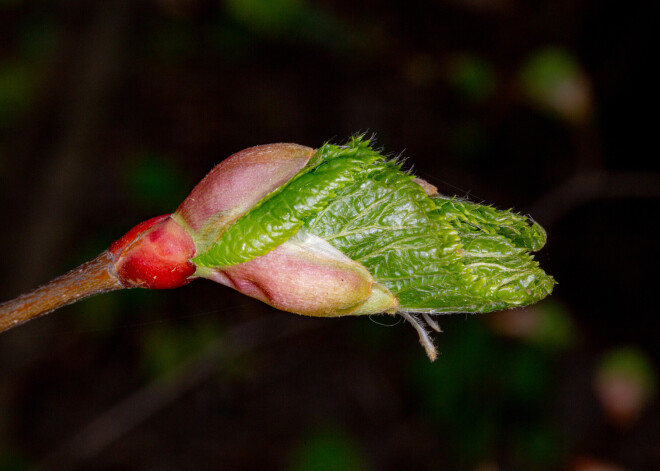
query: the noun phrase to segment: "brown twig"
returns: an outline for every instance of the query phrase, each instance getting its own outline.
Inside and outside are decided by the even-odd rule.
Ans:
[[[80,201],[77,190],[94,164],[92,147],[102,130],[110,94],[116,85],[124,53],[123,46],[126,30],[131,18],[132,2],[125,0],[110,2],[100,2],[87,34],[79,40],[80,50],[72,67],[72,90],[61,113],[65,118],[62,124],[61,139],[51,157],[30,169],[30,174],[21,190],[27,199],[28,213],[18,227],[24,228],[16,239],[21,241],[20,265],[16,257],[9,265],[15,267],[12,276],[8,278],[9,286],[4,286],[3,291],[10,293],[20,292],[27,286],[34,286],[44,275],[44,267],[49,267],[67,238],[70,225],[62,222],[74,218]]]
[[[124,288],[111,268],[113,259],[110,251],[105,251],[96,258],[34,290],[4,303],[0,304],[0,332],[7,330],[33,319],[46,314],[58,308],[92,295]]]

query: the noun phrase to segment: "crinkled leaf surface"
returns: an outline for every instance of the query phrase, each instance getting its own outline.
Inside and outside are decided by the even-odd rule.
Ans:
[[[449,283],[465,302],[458,310],[469,312],[485,312],[530,304],[544,298],[552,292],[555,281],[543,271],[530,253],[543,247],[546,239],[545,231],[538,224],[529,222],[527,218],[511,212],[498,210],[491,207],[437,196],[434,200],[437,208],[431,216],[448,222],[457,231],[461,242],[462,268],[455,278]]]
[[[413,299],[429,294],[438,288],[429,281],[439,282],[461,270],[458,233],[442,218],[433,218],[431,213],[435,208],[433,201],[426,195],[420,186],[412,181],[413,177],[401,172],[398,166],[391,162],[382,162],[371,167],[362,180],[347,186],[340,193],[324,210],[308,221],[306,230],[327,240],[351,258],[363,264],[372,274],[377,281],[385,285],[398,298],[402,308],[407,309]]]
[[[369,165],[383,157],[369,147],[369,140],[353,139],[347,146],[338,146],[327,144],[317,151],[306,167],[290,181],[264,198],[250,211],[224,232],[217,243],[210,250],[192,260],[198,265],[208,267],[229,266],[248,261],[257,256],[264,255],[294,235],[303,225],[305,220],[327,206],[340,189],[357,178]]]
[[[344,146],[326,145],[319,149],[304,169],[289,182],[270,194],[226,231],[211,249],[194,260],[198,265],[210,267],[233,265],[267,253],[292,236],[301,228],[325,240],[368,269],[376,281],[387,287],[398,298],[400,310],[415,312],[482,312],[534,303],[551,293],[555,281],[543,272],[530,254],[545,245],[545,233],[540,226],[515,213],[446,197],[429,197],[396,162],[390,161],[370,148],[368,139],[356,138]]]
[[[383,284],[398,298],[401,310],[420,312],[484,312],[531,303],[546,296],[555,282],[541,270],[527,251],[541,248],[545,241],[545,232],[538,224],[530,225],[526,218],[513,213],[467,202],[443,198],[429,198],[418,184],[391,162],[383,162],[371,167],[362,180],[346,186],[328,206],[307,222],[306,230],[324,238],[369,270],[377,281]]]

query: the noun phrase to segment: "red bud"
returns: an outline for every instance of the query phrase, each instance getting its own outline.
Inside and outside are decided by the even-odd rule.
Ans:
[[[195,245],[192,238],[185,229],[172,219],[170,215],[164,215],[150,219],[136,226],[126,234],[111,245],[109,250],[113,254],[115,262],[115,269],[120,280],[126,287],[141,287],[153,289],[167,289],[182,286],[192,281],[191,277],[195,271],[195,266],[189,261],[196,253]]]

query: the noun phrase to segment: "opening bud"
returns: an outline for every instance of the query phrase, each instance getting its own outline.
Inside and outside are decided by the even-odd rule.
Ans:
[[[169,215],[162,215],[140,223],[111,245],[109,249],[114,258],[114,265],[118,278],[125,287],[140,287],[154,289],[167,289],[182,286],[190,282],[195,271],[195,266],[189,261],[196,253],[195,245],[192,238],[184,228]]]

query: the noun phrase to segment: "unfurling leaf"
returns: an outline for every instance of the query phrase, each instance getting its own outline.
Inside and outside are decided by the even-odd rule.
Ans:
[[[286,182],[266,195],[221,233],[214,233],[214,240],[200,243],[207,248],[192,259],[198,268],[196,275],[220,282],[281,309],[300,314],[331,317],[336,316],[398,312],[414,323],[427,350],[433,356],[433,348],[423,326],[412,313],[433,314],[463,312],[485,312],[531,304],[547,296],[556,282],[539,267],[531,254],[545,245],[546,233],[539,225],[518,214],[435,194],[432,186],[401,170],[400,164],[377,153],[363,137],[356,137],[343,146],[327,144],[312,154],[307,164]],[[432,328],[437,327],[430,317],[424,316]]]
[[[199,183],[174,214],[153,218],[135,227],[110,247],[93,265],[97,271],[109,259],[111,265],[102,271],[103,290],[125,287],[166,288],[181,286],[200,276],[219,282],[285,311],[311,316],[330,317],[398,312],[414,325],[430,358],[435,358],[435,348],[417,312],[432,329],[440,330],[432,314],[464,312],[484,312],[527,305],[546,297],[556,282],[541,269],[531,254],[544,246],[547,234],[539,225],[518,214],[437,194],[435,187],[401,170],[401,164],[378,153],[362,135],[343,145],[326,144],[317,150],[294,144],[274,144],[246,149],[221,162]],[[0,306],[0,320],[4,329],[44,313],[40,311],[22,316],[7,312],[22,302],[11,301]],[[92,292],[72,295],[68,303]]]

